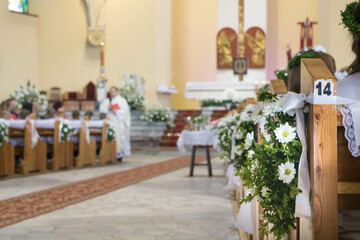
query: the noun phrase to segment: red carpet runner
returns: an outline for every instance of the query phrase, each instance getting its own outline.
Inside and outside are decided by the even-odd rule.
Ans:
[[[129,170],[110,174],[95,178],[69,184],[34,193],[24,195],[6,200],[0,201],[0,228],[40,215],[78,203],[119,189],[157,176],[189,166],[190,162],[190,157],[181,157],[178,158]],[[205,157],[198,157],[197,160],[203,161]]]

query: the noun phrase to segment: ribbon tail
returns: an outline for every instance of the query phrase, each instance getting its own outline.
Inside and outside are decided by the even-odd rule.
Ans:
[[[311,187],[309,170],[307,158],[307,149],[305,133],[304,119],[304,115],[301,109],[297,109],[296,112],[297,132],[300,140],[302,144],[302,151],[299,164],[298,175],[298,187],[302,192],[296,197],[295,212],[295,216],[309,218],[311,218],[311,214],[310,197],[309,199],[310,193],[310,187]]]

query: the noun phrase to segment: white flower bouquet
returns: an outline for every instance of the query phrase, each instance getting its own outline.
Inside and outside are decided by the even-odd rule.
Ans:
[[[125,98],[129,106],[133,109],[135,109],[141,112],[144,110],[145,106],[145,100],[143,96],[142,97],[138,90],[134,85],[130,84],[126,84],[118,91],[120,91],[120,95]]]
[[[19,109],[22,109],[23,104],[28,103],[38,102],[42,110],[46,110],[48,103],[46,99],[46,96],[40,94],[38,90],[34,87],[36,86],[34,84],[31,88],[30,81],[27,84],[26,89],[22,86],[20,86],[20,88],[10,95],[11,98],[15,100]]]
[[[115,139],[116,135],[115,128],[113,124],[109,123],[107,126],[106,131],[106,140],[111,141]]]
[[[9,128],[7,123],[4,119],[0,119],[0,147],[4,145],[5,141],[8,141],[9,137]]]
[[[166,123],[168,124],[172,122],[174,117],[173,114],[170,109],[162,106],[152,106],[145,110],[145,111],[141,117],[144,120],[149,123],[154,123],[161,122]]]
[[[69,121],[68,120],[64,120],[61,127],[61,141],[66,142],[70,141],[71,136],[73,132],[74,131],[70,128],[69,123]]]

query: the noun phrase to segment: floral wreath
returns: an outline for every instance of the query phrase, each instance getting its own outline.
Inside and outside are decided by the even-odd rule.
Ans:
[[[344,25],[344,28],[348,28],[348,29],[353,35],[360,36],[360,24],[358,20],[356,18],[354,14],[354,9],[357,3],[359,2],[355,1],[346,5],[346,7],[344,11],[341,11],[342,24]]]

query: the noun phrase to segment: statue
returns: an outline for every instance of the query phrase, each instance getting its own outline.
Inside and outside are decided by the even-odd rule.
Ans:
[[[235,58],[237,53],[237,37],[236,33],[233,29],[229,28],[224,28],[219,31],[217,38],[217,68],[220,69],[232,69],[233,65],[233,58]]]
[[[249,66],[249,68],[264,68],[265,66],[265,35],[262,29],[261,29],[257,27],[254,27],[249,29],[246,33],[246,48],[245,53],[246,51],[246,56],[250,59]]]
[[[104,6],[105,0],[85,0],[87,6],[88,24],[88,39],[89,43],[95,46],[100,46],[100,43],[105,41],[105,23],[104,10]]]

